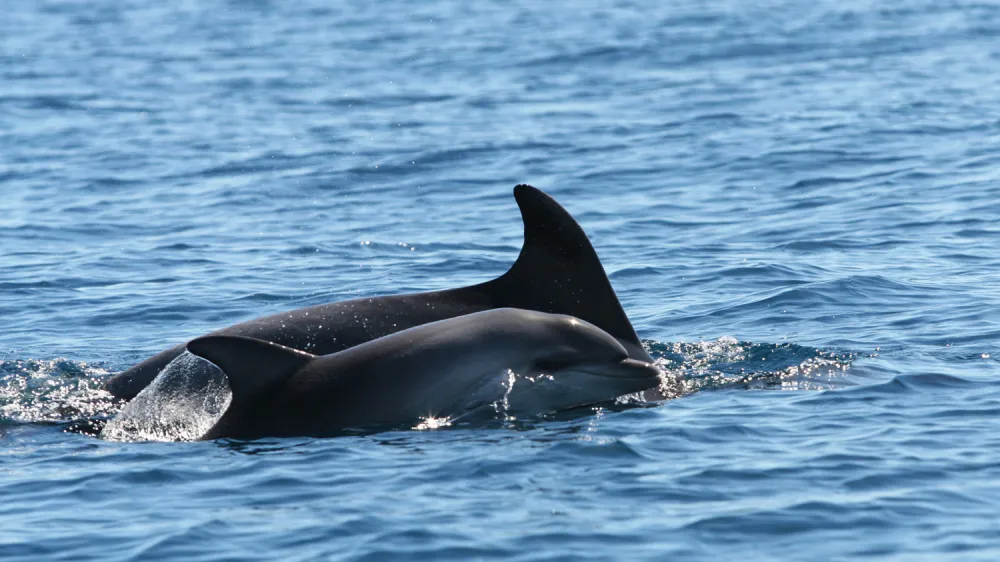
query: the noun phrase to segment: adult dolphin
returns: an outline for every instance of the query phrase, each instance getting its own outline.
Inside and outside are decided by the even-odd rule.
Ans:
[[[467,287],[430,292],[355,299],[293,310],[244,322],[213,332],[209,335],[250,337],[321,355],[331,354],[399,331],[432,322],[496,308],[507,307],[570,315],[591,323],[618,339],[633,359],[651,361],[624,311],[586,234],[569,213],[552,198],[532,186],[522,184],[514,187],[514,196],[520,209],[524,225],[524,242],[518,258],[506,273],[491,281]],[[118,398],[131,399],[150,383],[163,368],[186,349],[184,343],[151,357],[107,380],[106,389]]]
[[[532,415],[605,401],[657,385],[659,372],[652,364],[631,359],[622,344],[603,330],[574,317],[518,309],[500,308],[428,323],[364,343],[330,355],[317,356],[266,341],[237,336],[206,336],[187,343],[186,350],[215,364],[225,373],[233,396],[228,408],[201,439],[332,435],[350,428],[374,428],[415,424],[422,418],[460,417],[477,412],[496,413],[496,404],[504,402],[504,414]],[[521,386],[529,387],[519,395],[510,395]],[[511,380],[512,372],[523,378]]]

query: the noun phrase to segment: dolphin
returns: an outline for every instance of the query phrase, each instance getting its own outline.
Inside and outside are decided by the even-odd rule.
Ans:
[[[499,402],[504,402],[504,414],[533,415],[609,400],[658,385],[659,371],[652,364],[631,359],[621,342],[592,324],[574,317],[521,309],[499,308],[428,323],[378,338],[332,354],[319,356],[270,342],[239,336],[220,335],[200,337],[186,344],[186,350],[218,366],[227,376],[232,397],[227,409],[201,439],[334,435],[346,429],[414,425],[422,419],[456,418],[484,412],[496,415]],[[520,386],[529,386],[522,394],[512,393]]]
[[[320,355],[332,354],[396,332],[432,322],[498,308],[506,307],[569,315],[591,323],[617,339],[633,359],[644,362],[652,361],[623,310],[595,251],[582,228],[564,208],[543,192],[522,183],[514,188],[514,196],[521,212],[524,225],[524,242],[519,256],[507,272],[495,279],[475,285],[456,289],[355,299],[297,309],[251,320],[212,332],[210,336],[240,336],[249,337]],[[117,397],[130,400],[151,382],[162,369],[185,350],[184,343],[153,356],[110,378],[104,388]]]

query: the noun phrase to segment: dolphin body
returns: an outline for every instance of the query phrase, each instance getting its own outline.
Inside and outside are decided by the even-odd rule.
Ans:
[[[244,336],[320,355],[336,353],[397,332],[432,322],[498,308],[516,308],[572,316],[593,324],[617,339],[632,358],[645,363],[652,360],[641,344],[611,285],[595,251],[583,230],[568,212],[549,196],[534,187],[522,184],[514,187],[514,195],[521,212],[524,225],[524,243],[518,258],[507,272],[496,279],[468,287],[430,292],[362,298],[303,308],[251,320],[212,332],[210,336]],[[130,400],[149,384],[166,365],[186,350],[184,343],[157,354],[110,378],[105,388],[116,397]]]
[[[346,429],[413,425],[422,418],[453,418],[484,411],[495,415],[502,400],[505,414],[532,415],[605,401],[657,385],[660,373],[652,364],[630,359],[624,345],[600,328],[573,317],[512,308],[499,308],[424,324],[321,357],[262,340],[238,336],[206,336],[187,343],[186,350],[217,365],[226,375],[233,396],[227,410],[201,439],[333,435]],[[523,393],[515,392],[523,385],[530,386]]]

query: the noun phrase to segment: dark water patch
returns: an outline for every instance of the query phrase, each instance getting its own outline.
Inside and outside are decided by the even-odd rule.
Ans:
[[[988,239],[995,238],[1000,235],[1000,230],[992,229],[962,229],[954,232],[954,236],[965,238],[983,239],[984,238]]]
[[[820,189],[835,186],[841,184],[854,182],[859,180],[853,178],[821,177],[809,178],[798,180],[783,189],[787,191]]]
[[[878,509],[851,509],[836,503],[821,501],[813,501],[785,507],[779,510],[756,510],[744,515],[720,516],[701,519],[687,527],[694,530],[749,540],[754,536],[787,535],[798,535],[809,532],[852,529],[860,526],[869,529],[886,529],[892,526],[878,515]]]
[[[328,106],[339,108],[378,108],[411,107],[421,104],[434,104],[454,100],[456,96],[447,94],[418,93],[414,92],[403,95],[382,95],[364,98],[348,96],[327,99],[322,103]]]
[[[797,282],[806,282],[802,279],[807,271],[812,273],[811,277],[824,272],[819,266],[807,267],[798,267],[794,268],[779,264],[749,264],[720,269],[712,273],[713,277],[734,278],[741,281],[757,278],[776,278],[785,283],[793,284]]]
[[[881,249],[890,249],[909,244],[909,240],[899,239],[883,239],[876,241],[851,237],[839,237],[834,238],[801,240],[797,240],[776,245],[777,249],[805,252],[815,252],[858,249],[870,250]]]
[[[609,279],[625,279],[638,277],[653,276],[664,272],[661,269],[649,267],[635,267],[631,268],[627,268],[609,273]]]
[[[559,54],[541,58],[530,59],[521,63],[524,67],[535,68],[547,66],[563,67],[581,64],[592,64],[611,63],[640,59],[647,53],[644,48],[624,45],[619,46],[603,46],[572,53]]]
[[[263,293],[254,293],[252,294],[239,297],[236,300],[243,301],[260,302],[264,303],[287,302],[296,298],[290,295],[279,295]]]
[[[982,384],[953,376],[937,374],[899,375],[886,382],[855,387],[838,392],[836,399],[843,400],[866,400],[903,395],[944,392],[978,386]]]
[[[154,251],[183,251],[209,248],[210,246],[206,244],[192,244],[179,242],[165,245],[157,246],[151,249]]]
[[[844,313],[864,303],[878,303],[884,306],[904,302],[907,294],[913,294],[917,289],[911,286],[878,276],[861,276],[843,278],[830,281],[800,283],[790,282],[782,285],[795,285],[791,288],[778,289],[751,294],[727,300],[736,301],[719,306],[716,302],[697,308],[698,317],[709,318],[728,318],[748,314],[770,314],[775,311],[802,310],[812,309],[818,305],[827,306],[842,305]]]
[[[258,174],[264,172],[273,172],[293,169],[302,165],[301,160],[284,154],[273,153],[256,156],[246,159],[204,169],[199,172],[197,176],[207,178],[236,176],[250,174]]]

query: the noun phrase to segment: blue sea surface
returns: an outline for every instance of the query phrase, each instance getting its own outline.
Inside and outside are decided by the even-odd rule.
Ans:
[[[809,1],[356,2],[220,0],[162,2],[11,0],[0,18],[0,559],[371,560],[998,560],[1000,553],[1000,4],[965,0]],[[100,386],[110,375],[189,338],[250,318],[342,299],[457,287],[491,279],[511,265],[522,243],[521,219],[510,188],[530,182],[559,200],[586,229],[639,336],[682,394],[672,400],[479,427],[457,426],[340,437],[170,443],[105,441],[73,429],[121,408]]]

